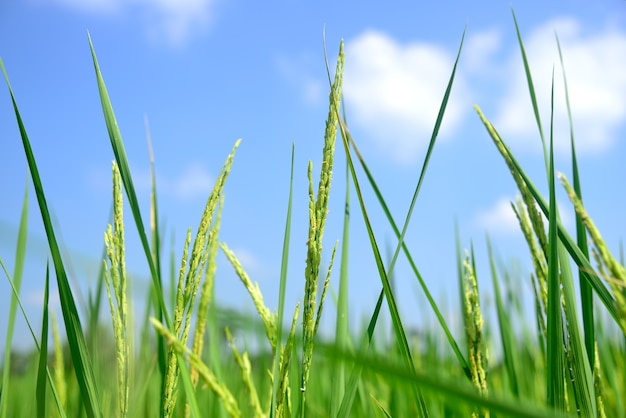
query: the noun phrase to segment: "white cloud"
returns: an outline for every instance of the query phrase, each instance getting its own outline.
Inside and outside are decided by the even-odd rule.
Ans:
[[[233,250],[237,258],[246,271],[258,269],[262,265],[258,259],[251,251],[242,248],[238,248],[235,250]]]
[[[166,190],[178,197],[185,199],[197,197],[202,197],[207,198],[213,187],[214,179],[203,164],[193,163],[185,168],[185,171],[178,177],[170,181],[165,183]]]
[[[435,45],[423,42],[399,43],[383,32],[367,31],[346,44],[344,95],[351,122],[357,124],[379,145],[380,150],[397,162],[410,164],[428,143],[454,62],[454,55],[445,49]],[[470,108],[457,100],[450,99],[440,134],[445,137],[459,125],[465,111]],[[463,82],[458,73],[452,92],[462,89]]]
[[[508,197],[502,197],[497,200],[488,208],[476,214],[473,219],[473,225],[477,228],[485,230],[494,235],[512,235],[521,233],[519,222],[511,206],[511,202],[516,202],[516,199],[512,199]],[[557,200],[557,204],[562,224],[567,228],[571,228],[573,224],[574,215],[570,204]],[[548,225],[547,219],[544,215],[543,219],[545,227],[549,226]]]
[[[39,290],[34,290],[27,292],[24,296],[24,300],[28,306],[39,307],[43,307],[45,293],[43,289]],[[54,287],[51,283],[49,291],[49,309],[56,309],[60,308],[60,300],[58,292],[55,285]]]
[[[302,56],[295,58],[288,58],[284,56],[278,56],[275,62],[278,70],[288,82],[299,87],[303,98],[307,103],[314,104],[320,103],[324,95],[329,87],[311,74],[310,68],[315,67],[315,62],[311,56]]]
[[[214,0],[131,0],[143,6],[143,13],[146,18],[146,23],[149,30],[149,34],[158,38],[163,32],[171,42],[175,44],[181,44],[190,36],[193,31],[205,29],[210,22],[211,14],[211,7]]]
[[[272,277],[275,273],[271,267],[265,263],[251,250],[241,247],[237,247],[232,250],[248,275],[253,279],[251,280],[261,282],[268,277]]]
[[[189,200],[197,198],[206,199],[213,188],[215,180],[204,164],[198,162],[194,162],[184,167],[183,171],[172,176],[166,177],[157,171],[156,177],[157,187],[157,191],[160,195],[164,195],[178,199]],[[135,188],[139,192],[149,194],[151,189],[151,175],[149,169],[133,167],[131,171]],[[92,187],[101,190],[110,190],[112,186],[110,177],[111,175],[103,170],[93,170],[87,175],[87,180]]]
[[[486,230],[491,234],[510,235],[519,231],[519,224],[511,205],[512,199],[505,197],[501,197],[490,207],[474,216],[474,224],[479,228]]]
[[[206,29],[211,21],[212,10],[215,0],[42,0],[51,3],[55,3],[66,8],[83,12],[102,15],[121,14],[139,15],[145,27],[146,33],[152,38],[158,40],[164,38],[169,44],[178,45],[183,43],[195,33]]]
[[[616,132],[626,119],[626,54],[619,51],[626,51],[626,33],[611,28],[591,33],[585,31],[578,20],[562,18],[550,21],[532,31],[525,39],[525,45],[541,115],[544,133],[549,139],[551,77],[553,67],[555,74],[555,148],[560,152],[569,151],[569,131],[562,75],[555,34],[556,30],[561,43],[573,117],[577,149],[582,152],[598,154],[609,150],[616,140]],[[515,51],[506,67],[508,91],[501,101],[500,112],[493,121],[504,138],[526,144],[538,149],[538,135],[519,51]]]
[[[205,165],[195,162],[184,167],[183,171],[177,174],[167,177],[157,173],[157,189],[158,193],[178,199],[189,200],[197,198],[206,199],[213,188],[214,178],[208,171]],[[133,170],[133,178],[138,188],[146,192],[151,191],[151,178],[148,170]]]
[[[495,53],[500,50],[502,42],[502,35],[500,31],[496,29],[493,29],[477,33],[468,38],[467,42],[463,49],[462,57],[462,65],[471,71],[482,72],[491,72],[495,66],[490,62]]]

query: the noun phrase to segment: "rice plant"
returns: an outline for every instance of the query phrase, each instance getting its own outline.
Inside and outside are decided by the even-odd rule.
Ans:
[[[0,418],[40,416],[283,417],[415,416],[626,417],[626,271],[619,256],[613,255],[583,205],[571,113],[570,126],[573,186],[554,166],[553,121],[547,136],[540,120],[532,76],[517,22],[514,18],[530,96],[545,157],[548,196],[543,196],[493,125],[477,105],[476,112],[519,190],[519,197],[511,204],[527,244],[533,271],[527,277],[496,259],[489,236],[486,240],[497,324],[490,324],[479,285],[473,243],[464,254],[457,231],[457,267],[461,300],[454,319],[445,315],[428,288],[404,239],[434,150],[455,79],[465,32],[441,102],[426,154],[406,217],[395,219],[350,130],[347,112],[341,100],[345,56],[341,42],[333,75],[328,62],[329,108],[323,137],[319,179],[314,187],[312,160],[308,166],[308,232],[303,277],[288,277],[292,212],[295,145],[293,149],[280,275],[277,309],[267,305],[259,287],[226,242],[220,241],[221,218],[230,170],[237,170],[235,155],[241,141],[236,141],[222,168],[193,235],[188,229],[180,260],[170,258],[171,295],[165,292],[155,167],[150,149],[152,188],[149,215],[141,212],[123,140],[90,37],[89,44],[104,117],[115,159],[112,165],[113,202],[112,223],[105,232],[102,271],[95,287],[88,290],[89,310],[80,314],[76,301],[79,290],[71,288],[46,200],[44,184],[4,64],[0,63],[7,85],[49,247],[54,274],[42,266],[46,281],[41,331],[38,337],[31,329],[32,318],[26,318],[33,340],[34,351],[17,366],[18,356],[11,349],[15,318],[21,305],[20,292],[27,231],[28,186],[25,194],[15,255],[15,270],[11,274],[0,257],[3,273],[13,289],[0,392]],[[348,328],[350,223],[365,226],[380,285],[379,298],[362,330]],[[404,255],[438,323],[435,328],[424,327],[416,336],[410,335],[398,310],[392,280],[396,261]],[[133,277],[126,272],[124,200],[128,203],[145,257],[151,281],[143,320],[133,308]],[[218,251],[222,252],[249,296],[256,313],[252,317],[223,309],[215,285]],[[322,247],[332,189],[335,159],[343,157],[346,162],[344,229],[340,239],[330,251]],[[374,208],[365,204],[363,192],[371,189],[398,241],[389,262],[385,262],[369,214]],[[331,282],[339,280],[335,337],[323,339],[318,333]],[[576,240],[564,228],[556,203],[557,178],[567,193],[576,212]],[[522,302],[511,288],[524,280],[533,289],[534,323],[515,307]],[[65,336],[61,336],[48,300],[50,280],[58,286]],[[284,312],[286,280],[298,282],[304,288],[293,313]],[[383,302],[387,304],[393,333],[391,339],[377,330]],[[234,335],[263,335],[258,348],[241,348]],[[98,317],[100,295],[106,291],[111,317],[104,321]],[[448,324],[456,320],[464,325],[460,336]],[[497,355],[489,351],[498,338],[503,352]],[[48,348],[48,330],[51,322],[53,345]],[[344,153],[335,153],[338,138]],[[351,193],[357,196],[357,205],[352,206]],[[339,269],[334,260],[340,247]],[[593,248],[586,248],[590,236]]]

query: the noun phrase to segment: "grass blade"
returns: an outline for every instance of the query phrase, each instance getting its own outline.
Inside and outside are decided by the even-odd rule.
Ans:
[[[46,418],[46,384],[47,368],[48,346],[48,324],[49,326],[48,315],[49,289],[49,267],[47,264],[46,269],[46,275],[44,292],[43,311],[41,338],[41,346],[39,352],[39,356],[36,391],[36,396],[37,414],[38,418]]]
[[[566,406],[565,402],[564,371],[564,335],[561,305],[561,287],[559,269],[557,230],[557,214],[554,169],[553,140],[551,123],[549,166],[549,179],[550,201],[548,220],[549,220],[548,245],[548,301],[547,324],[547,376],[546,380],[548,389],[547,397],[549,405],[558,410],[565,411]],[[561,260],[565,264],[568,260]]]
[[[350,339],[349,330],[348,287],[349,233],[350,209],[350,191],[351,193],[349,170],[346,165],[346,189],[343,230],[342,237],[342,248],[337,306],[336,330],[335,335],[335,342],[340,349],[346,350]],[[344,395],[345,387],[345,364],[341,363],[335,366],[331,393],[330,416],[333,417],[337,416]]]
[[[283,241],[283,247],[281,265],[278,306],[278,312],[276,320],[276,348],[274,354],[273,373],[272,371],[273,381],[272,394],[270,412],[271,417],[276,417],[277,401],[277,396],[279,388],[280,359],[281,357],[284,314],[284,306],[286,291],[290,240],[291,234],[292,207],[293,197],[293,186],[295,153],[295,144],[292,143],[291,164],[289,192],[286,221],[285,230]],[[285,351],[284,355],[289,355],[290,353]]]
[[[385,214],[390,225],[399,241],[398,248],[402,248],[407,259],[433,311],[437,317],[439,323],[446,335],[448,341],[456,356],[459,363],[468,379],[471,379],[471,375],[469,365],[462,353],[447,324],[419,271],[408,249],[405,244],[403,237],[408,225],[411,214],[425,175],[426,170],[442,121],[450,94],[462,48],[465,32],[464,32],[451,76],[440,108],[438,116],[418,182],[402,233],[397,226],[374,178],[363,158],[345,123],[340,119],[341,126],[351,145],[360,164],[364,171],[381,207]],[[397,250],[393,259],[397,258]],[[394,269],[390,266],[390,273]]]
[[[388,277],[388,273],[386,272],[367,212],[361,191],[360,185],[358,181],[350,152],[348,140],[342,125],[341,126],[343,142],[347,160],[365,224],[380,278],[383,286],[383,290],[387,301],[391,317],[395,335],[400,353],[407,367],[414,371],[414,365],[405,333]],[[414,386],[415,397],[418,404],[421,416],[428,416],[428,414],[423,396],[418,388]]]
[[[11,87],[3,64],[0,59],[0,67],[4,75],[10,94],[31,176],[35,190],[55,269],[59,294],[68,341],[75,371],[86,412],[90,418],[100,416],[102,411],[91,361],[87,349],[75,301],[69,283],[51,220],[41,180],[32,149]]]
[[[364,364],[356,362],[354,365],[343,396],[337,417],[345,418],[351,416],[350,414],[359,383]],[[364,356],[367,354],[370,348],[375,328],[383,302],[384,290],[381,290],[378,297],[372,316],[369,322],[365,339],[361,345],[359,352],[359,355]]]
[[[12,296],[9,311],[9,316],[5,341],[2,383],[2,395],[0,398],[0,417],[6,418],[8,410],[8,401],[10,398],[10,390],[11,351],[12,341],[17,309],[17,299]],[[28,182],[25,189],[17,241],[13,279],[18,295],[21,288],[26,249],[28,218]]]
[[[112,148],[121,176],[131,210],[150,271],[153,288],[152,294],[158,302],[154,304],[156,317],[164,320],[167,327],[171,330],[173,326],[168,313],[164,298],[160,269],[155,262],[155,258],[148,241],[131,173],[122,138],[104,81],[99,66],[90,35],[88,33],[88,38],[104,117]],[[161,375],[165,375],[166,369],[166,354],[164,338],[157,338],[158,365]],[[155,225],[159,219],[154,219]],[[155,200],[156,194],[152,194]]]
[[[40,352],[40,345],[35,334],[28,318],[25,311],[16,288],[12,279],[11,278],[5,265],[0,257],[0,266],[4,272],[12,289],[14,299],[15,298],[25,320],[29,331],[34,343],[36,351]],[[49,369],[46,369],[47,376],[55,402],[57,406],[59,414],[61,418],[67,418],[59,396],[50,373]]]
[[[550,418],[571,416],[562,412],[526,403],[524,405],[508,400],[482,396],[468,384],[461,384],[457,381],[452,381],[436,374],[419,371],[411,371],[402,364],[394,364],[384,357],[372,355],[355,354],[347,352],[341,352],[333,345],[320,345],[320,351],[330,356],[357,363],[367,370],[388,376],[392,376],[399,381],[403,381],[412,384],[418,385],[429,392],[442,395],[457,402],[462,402],[480,408],[487,409],[501,416],[520,418]]]
[[[515,339],[508,313],[505,308],[501,292],[495,264],[494,256],[489,236],[486,237],[487,243],[488,255],[490,263],[490,269],[494,288],[494,292],[497,316],[500,329],[500,335],[502,346],[504,362],[507,372],[510,392],[517,398],[520,396],[520,391],[518,379],[519,362]]]
[[[616,306],[615,300],[598,276],[591,265],[588,258],[584,256],[561,222],[557,220],[557,232],[559,238],[574,261],[585,279],[591,286],[613,319],[619,324],[619,317]],[[483,123],[494,142],[503,156],[513,176],[518,175],[523,186],[527,187],[537,204],[545,216],[549,217],[549,207],[545,200],[513,155],[509,148],[503,141],[493,125],[487,120],[478,106],[474,106],[475,110]]]
[[[594,364],[595,340],[595,331],[593,305],[593,291],[591,286],[584,278],[582,272],[579,271],[579,280],[583,325],[585,342],[585,346],[590,364]],[[575,191],[582,203],[582,194],[575,146],[573,121],[570,103],[568,86],[562,52],[560,42],[557,35],[556,40],[558,48],[563,78],[570,133],[570,140],[572,157],[573,185]],[[576,240],[578,246],[585,257],[589,259],[589,251],[587,243],[587,234],[582,219],[578,213],[576,213]]]
[[[511,8],[513,19],[515,24],[516,32],[522,58],[529,91],[531,101],[535,118],[542,144],[546,167],[548,171],[548,154],[540,117],[539,110],[529,64],[516,17],[513,8]]]

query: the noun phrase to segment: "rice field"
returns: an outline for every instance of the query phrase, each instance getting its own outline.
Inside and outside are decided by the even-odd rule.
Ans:
[[[111,167],[113,218],[104,235],[105,256],[95,286],[89,290],[87,311],[79,310],[64,262],[31,145],[19,111],[19,92],[13,92],[4,64],[0,63],[9,91],[39,209],[46,233],[51,263],[47,268],[42,318],[27,318],[34,348],[26,357],[12,354],[13,325],[21,310],[20,293],[29,213],[26,196],[15,250],[16,268],[10,273],[1,258],[4,280],[9,280],[14,292],[10,306],[0,307],[9,319],[0,393],[0,417],[393,417],[553,417],[557,416],[626,417],[626,272],[623,259],[612,254],[583,206],[573,130],[571,134],[571,174],[559,174],[554,167],[552,121],[540,121],[530,69],[518,29],[519,44],[525,67],[529,93],[543,145],[549,194],[543,196],[485,114],[475,105],[476,117],[483,122],[485,139],[493,141],[518,189],[520,198],[512,203],[534,267],[531,276],[514,278],[529,281],[534,291],[533,321],[518,310],[509,290],[515,270],[497,265],[489,242],[489,262],[496,314],[487,335],[485,321],[493,316],[483,314],[473,249],[457,248],[458,285],[462,296],[457,318],[446,317],[425,283],[404,239],[440,130],[463,49],[463,38],[442,99],[430,140],[406,219],[395,220],[350,131],[342,104],[343,44],[339,44],[337,62],[327,64],[330,95],[322,149],[319,178],[313,178],[313,161],[308,166],[309,223],[304,277],[287,277],[290,249],[294,163],[292,159],[285,223],[275,228],[284,234],[278,307],[267,307],[258,285],[250,278],[234,252],[219,237],[224,193],[240,142],[235,142],[208,197],[196,231],[189,231],[176,268],[166,275],[162,256],[154,168],[152,172],[152,197],[149,214],[141,211],[122,138],[91,39],[89,41],[103,113],[115,159]],[[365,224],[381,287],[378,302],[363,329],[348,328],[348,218]],[[399,312],[391,278],[398,257],[406,259],[439,325],[410,334]],[[335,156],[345,154],[349,175],[343,235],[335,247],[322,251]],[[151,279],[147,313],[138,319],[128,292],[133,280],[126,270],[125,233],[130,229],[138,231]],[[221,310],[215,289],[216,257],[221,251],[249,294],[256,316]],[[372,190],[398,240],[389,263],[382,259],[379,237],[375,236],[361,192]],[[575,237],[563,227],[556,202],[556,188],[564,188],[576,213]],[[321,316],[333,302],[336,310],[334,339],[318,337]],[[304,284],[294,312],[285,309],[286,280]],[[57,319],[49,308],[49,287],[58,286],[62,316]],[[261,337],[259,346],[249,350],[234,342],[234,333]],[[391,338],[376,331],[385,304],[390,317]],[[328,298],[331,276],[338,292],[336,301]],[[463,323],[464,334],[452,332],[451,322]],[[488,353],[495,340],[502,349],[499,356]],[[164,289],[174,282],[172,298]]]

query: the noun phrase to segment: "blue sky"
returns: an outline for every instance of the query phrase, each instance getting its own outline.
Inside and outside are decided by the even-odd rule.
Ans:
[[[478,103],[539,185],[546,191],[541,147],[527,91],[509,3],[500,1],[464,2],[255,2],[204,0],[32,0],[0,3],[0,51],[37,158],[47,196],[73,268],[72,278],[84,293],[95,280],[111,201],[110,168],[113,157],[101,111],[87,37],[91,35],[127,150],[144,210],[148,210],[149,164],[144,121],[148,119],[155,153],[161,220],[179,258],[187,228],[195,229],[212,184],[235,140],[244,138],[227,184],[221,238],[239,256],[253,280],[258,281],[271,310],[277,307],[278,279],[288,191],[291,145],[296,144],[294,214],[287,303],[290,312],[302,297],[307,222],[307,163],[311,159],[318,174],[328,97],[322,42],[324,29],[330,60],[336,59],[340,39],[345,40],[346,56],[344,90],[349,126],[399,222],[404,219],[465,24],[467,33],[460,65],[440,137],[406,239],[421,272],[452,323],[458,306],[453,222],[458,221],[464,247],[475,244],[483,290],[490,292],[484,238],[487,230],[504,263],[520,262],[524,282],[519,287],[529,290],[527,253],[508,203],[517,195],[509,174],[471,106]],[[527,48],[544,122],[548,128],[550,80],[554,66],[556,77],[555,138],[558,170],[570,174],[567,125],[555,30],[562,44],[569,85],[586,205],[611,247],[617,249],[626,226],[623,214],[626,192],[619,185],[624,177],[626,117],[626,3],[620,0],[529,2],[513,3]],[[0,180],[3,187],[0,208],[0,256],[12,272],[18,220],[27,176],[27,168],[6,85],[0,86]],[[363,223],[353,194],[350,278],[351,305],[354,325],[373,308],[380,286]],[[38,209],[31,189],[28,253],[22,296],[32,321],[39,324],[47,249]],[[400,309],[409,324],[420,325],[434,320],[403,259],[396,267]],[[344,153],[338,146],[325,246],[326,258],[341,233],[345,179]],[[215,291],[221,304],[252,312],[252,304],[227,262],[221,257]],[[147,267],[127,210],[128,269],[133,279],[138,311],[148,282]],[[381,248],[394,247],[395,241],[367,187],[365,195]],[[5,334],[10,290],[5,277],[0,282],[0,333]],[[573,223],[565,195],[558,196],[568,225]],[[324,323],[327,330],[334,324],[334,310],[329,303]],[[18,344],[28,344],[28,337],[19,334]]]

